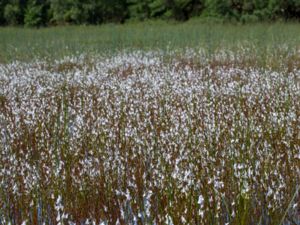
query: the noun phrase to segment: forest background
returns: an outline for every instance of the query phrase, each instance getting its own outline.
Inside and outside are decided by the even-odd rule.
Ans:
[[[223,22],[227,21],[241,23],[268,21],[299,21],[300,15],[300,0],[0,0],[0,25],[5,26],[9,25],[18,26],[38,27],[43,26],[82,24],[86,25],[91,24],[116,23],[161,19],[161,20],[184,21],[194,18],[206,19]]]

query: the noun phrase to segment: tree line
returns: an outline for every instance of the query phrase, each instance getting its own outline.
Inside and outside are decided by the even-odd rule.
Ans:
[[[122,23],[129,20],[166,19],[170,19],[184,21],[194,17],[210,17],[236,21],[246,22],[250,21],[283,20],[299,20],[300,16],[300,0],[0,0],[0,25],[13,25],[40,26],[70,24],[98,24],[110,22]]]

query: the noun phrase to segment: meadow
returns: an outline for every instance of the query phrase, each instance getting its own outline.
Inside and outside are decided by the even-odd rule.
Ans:
[[[184,23],[168,23],[164,21],[152,21],[140,23],[131,23],[124,25],[109,24],[100,26],[82,26],[54,27],[37,29],[8,27],[0,28],[0,63],[9,62],[13,60],[17,60],[26,61],[34,59],[61,59],[66,56],[73,56],[85,54],[94,55],[94,54],[109,55],[124,50],[139,50],[150,51],[157,50],[161,51],[174,50],[183,50],[187,48],[201,48],[207,50],[210,54],[217,50],[231,50],[235,52],[239,50],[239,45],[243,45],[251,50],[251,54],[261,58],[256,61],[264,64],[264,57],[269,57],[273,56],[273,60],[281,60],[280,56],[276,56],[278,48],[284,46],[286,50],[299,48],[300,38],[300,31],[298,23],[283,23],[267,24],[269,23],[239,25],[241,24],[220,24],[194,19]]]
[[[42,29],[0,28],[0,224],[102,224],[226,224],[230,225],[267,224],[300,225],[300,27],[298,23],[253,24],[243,25],[204,23],[194,20],[185,23],[148,22],[119,25],[55,27]]]

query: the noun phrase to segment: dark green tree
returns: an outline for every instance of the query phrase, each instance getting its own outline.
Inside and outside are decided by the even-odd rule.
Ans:
[[[99,2],[103,3],[101,4],[102,8],[103,16],[104,21],[113,22],[124,22],[128,14],[126,1],[124,0],[102,0]]]
[[[144,20],[150,18],[151,12],[149,4],[151,3],[151,0],[128,0],[127,3],[128,13],[128,17],[129,19],[138,20]]]
[[[205,16],[216,17],[230,17],[232,13],[232,4],[231,0],[205,0],[204,4],[205,6],[204,14]]]
[[[51,0],[50,3],[50,10],[51,18],[50,23],[60,24],[80,22],[80,17],[82,17],[82,15],[78,6],[79,2],[78,0]]]
[[[0,0],[0,25],[19,25],[34,26],[64,24],[98,24],[110,22],[121,23],[128,19],[137,20],[141,20],[157,18],[164,19],[173,19],[181,21],[187,20],[194,16],[209,17],[215,17],[227,20],[231,20],[245,22],[283,19],[288,20],[300,20],[300,0]]]
[[[166,17],[168,14],[168,10],[166,2],[166,0],[152,0],[149,4],[150,13],[150,17],[154,18],[157,17]]]
[[[36,0],[29,0],[27,3],[27,4],[24,17],[24,22],[25,26],[35,27],[40,26],[43,24],[43,8],[45,5],[45,1],[44,4],[42,4]]]
[[[190,18],[192,16],[200,15],[201,10],[203,6],[202,2],[198,0],[168,0],[167,3],[168,3],[168,7],[172,10],[172,18],[176,19],[177,20],[186,20]]]
[[[5,23],[6,21],[4,15],[4,10],[6,5],[8,1],[7,0],[3,0],[1,1],[0,2],[0,25],[6,24]]]
[[[51,0],[50,10],[52,17],[51,22],[57,24],[64,24],[68,23],[73,24],[83,24],[87,23],[96,24],[104,22],[123,22],[127,14],[126,6],[126,2],[122,0],[68,0]]]
[[[19,3],[22,3],[16,0],[10,0],[12,1],[8,1],[6,5],[4,7],[3,15],[5,20],[7,24],[13,25],[17,25],[22,23],[23,21],[22,8],[22,4]]]

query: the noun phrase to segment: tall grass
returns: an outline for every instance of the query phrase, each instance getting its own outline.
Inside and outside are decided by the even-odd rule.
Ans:
[[[68,58],[50,65],[44,61],[29,63],[14,63],[1,66],[1,114],[0,213],[1,223],[19,224],[26,221],[30,224],[97,223],[114,224],[278,224],[282,221],[286,224],[299,223],[299,205],[300,115],[299,69],[289,70],[284,67],[277,71],[256,67],[245,67],[244,62],[231,64],[222,52],[214,57],[220,61],[205,61],[206,55],[195,57],[198,53],[190,50],[179,59],[178,55],[166,63],[160,52],[139,52],[117,55],[110,58]]]
[[[0,64],[0,224],[201,224],[299,224],[300,146],[300,64],[298,27],[294,24],[261,24],[235,27],[231,25],[197,25],[192,22],[178,26],[163,24],[134,24],[123,26],[49,28],[38,30],[11,28],[0,29],[2,59],[5,63]]]
[[[165,50],[172,49],[181,50],[187,48],[204,48],[212,52],[225,48],[233,50],[239,48],[238,45],[249,41],[253,46],[253,51],[256,51],[258,56],[264,57],[266,49],[277,50],[276,46],[283,45],[292,49],[299,46],[300,40],[300,31],[299,24],[262,24],[238,25],[204,24],[191,21],[183,24],[170,24],[163,22],[154,22],[118,25],[59,27],[36,29],[12,28],[0,28],[0,59],[5,62],[17,59],[26,61],[39,58],[44,58],[57,59],[66,56],[71,56],[85,54],[100,54],[117,52],[121,50],[135,50],[139,49],[146,50]]]

